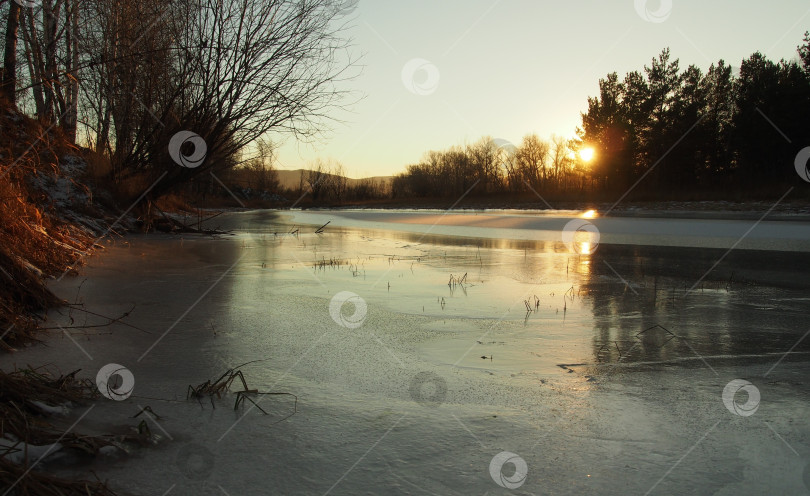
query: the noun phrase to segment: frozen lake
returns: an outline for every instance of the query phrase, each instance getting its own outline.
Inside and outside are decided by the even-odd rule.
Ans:
[[[808,423],[810,332],[810,222],[799,220],[602,218],[582,219],[580,213],[350,211],[250,212],[222,215],[210,223],[237,232],[230,236],[128,236],[91,259],[80,277],[52,284],[58,295],[111,317],[133,309],[125,326],[52,334],[45,345],[2,357],[3,368],[49,363],[65,372],[81,367],[87,378],[111,362],[130,369],[136,382],[131,396],[123,401],[99,399],[76,430],[120,431],[145,417],[131,418],[147,405],[161,417],[148,423],[158,441],[121,456],[104,456],[86,466],[56,460],[42,465],[55,472],[95,473],[121,493],[158,495],[205,494],[482,494],[720,494],[810,494],[810,429]],[[249,404],[234,411],[235,394],[200,403],[186,400],[186,390],[247,361],[242,369],[250,389],[296,394],[298,403],[289,395],[260,396],[259,405],[268,415]],[[580,231],[567,246],[561,234],[573,219],[597,226],[598,240]],[[69,425],[88,409],[78,406],[63,422]],[[96,322],[75,311],[73,325]],[[72,325],[66,310],[53,322]],[[321,235],[314,231],[329,220]]]

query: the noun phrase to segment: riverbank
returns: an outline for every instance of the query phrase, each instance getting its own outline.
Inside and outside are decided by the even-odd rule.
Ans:
[[[0,104],[0,254],[0,346],[5,360],[47,340],[49,330],[43,329],[48,313],[56,309],[69,308],[80,321],[84,310],[78,301],[68,302],[68,296],[54,294],[47,283],[72,278],[96,250],[100,249],[106,237],[123,226],[113,218],[120,216],[109,203],[94,201],[94,193],[85,183],[89,165],[84,151],[66,141],[58,128],[47,128],[4,104]],[[0,411],[3,421],[0,427],[0,482],[6,493],[18,495],[114,495],[101,481],[78,478],[63,479],[41,471],[38,466],[45,457],[69,450],[94,455],[110,444],[112,438],[76,433],[62,418],[70,407],[90,402],[99,394],[91,376],[68,364],[61,370],[30,362],[0,369]],[[63,323],[65,335],[82,327],[79,322]]]

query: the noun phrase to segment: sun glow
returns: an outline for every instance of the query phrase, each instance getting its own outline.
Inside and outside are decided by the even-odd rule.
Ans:
[[[590,147],[586,147],[588,148],[584,148],[579,151],[580,158],[585,162],[589,162],[593,159],[595,154],[595,150]]]
[[[597,217],[597,213],[596,210],[590,209],[592,210],[588,210],[582,214],[582,218],[591,219]]]

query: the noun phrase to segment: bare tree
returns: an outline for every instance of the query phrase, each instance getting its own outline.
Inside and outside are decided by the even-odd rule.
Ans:
[[[35,23],[35,14],[33,9],[21,11],[21,27],[25,49],[26,60],[29,72],[30,83],[30,87],[35,106],[35,112],[37,116],[42,116],[46,113],[44,109],[44,65],[42,52],[39,41],[40,35]]]
[[[516,153],[517,166],[521,175],[521,180],[526,182],[533,187],[538,187],[542,181],[545,182],[548,177],[548,160],[550,147],[548,142],[539,138],[536,134],[529,134],[524,137]]]
[[[345,171],[342,164],[335,162],[329,171],[331,174],[330,182],[332,197],[338,202],[342,202],[345,198],[347,190],[348,179],[345,175]]]
[[[271,144],[263,140],[259,140],[256,145],[257,151],[257,155],[253,157],[246,162],[244,168],[249,172],[249,186],[260,192],[273,192],[277,191],[279,185],[279,181],[277,172],[272,165],[274,151]]]
[[[506,186],[513,192],[518,192],[524,189],[523,179],[523,175],[517,155],[518,148],[511,143],[507,142],[498,144],[498,160],[500,161],[505,173]]]
[[[4,95],[11,95],[16,84],[16,35],[20,31],[29,81],[24,96],[40,119],[61,125],[71,139],[81,130],[87,145],[110,157],[114,179],[124,181],[135,175],[146,179],[164,177],[151,193],[155,197],[197,175],[233,166],[239,153],[256,141],[280,133],[290,133],[300,140],[313,138],[324,132],[349,93],[342,84],[356,75],[357,67],[340,8],[344,0],[146,0],[128,3],[121,0],[40,0],[36,8],[22,8],[12,0],[0,0],[10,4],[4,51],[4,69],[0,81]],[[198,134],[205,146],[205,159],[195,168],[179,167],[167,151],[171,138],[180,130]]]
[[[287,132],[303,139],[316,136],[323,131],[347,94],[340,86],[341,82],[354,76],[355,61],[346,53],[350,43],[342,37],[343,30],[335,0],[188,0],[173,5],[169,23],[175,50],[169,87],[164,101],[154,111],[166,127],[147,139],[148,147],[136,150],[145,154],[130,158],[126,167],[138,170],[165,170],[169,175],[153,190],[157,195],[194,175],[222,165],[221,157],[230,156],[269,133]],[[175,167],[165,152],[170,137],[179,130],[190,130],[201,136],[207,145],[208,159],[200,167],[190,170]]]
[[[9,11],[7,16],[2,74],[0,78],[0,97],[5,98],[10,104],[15,104],[16,100],[17,70],[17,48],[19,21],[21,6],[16,2],[9,0]]]
[[[567,139],[561,136],[553,135],[551,139],[550,156],[550,164],[552,171],[554,181],[559,185],[563,184],[568,169],[572,164],[571,154],[572,150]]]
[[[500,161],[498,159],[500,154],[498,146],[492,138],[487,136],[482,138],[477,142],[467,147],[467,151],[476,179],[481,181],[483,191],[488,191],[497,190],[502,185],[502,174]]]
[[[65,12],[66,16],[65,29],[65,49],[66,55],[65,59],[67,64],[66,77],[67,81],[65,99],[65,110],[63,122],[63,128],[68,139],[72,142],[76,143],[78,120],[79,90],[79,63],[80,57],[79,40],[80,36],[79,25],[79,0],[66,0]]]
[[[329,176],[328,169],[319,158],[309,169],[306,176],[305,181],[312,197],[313,201],[320,201],[329,188]]]

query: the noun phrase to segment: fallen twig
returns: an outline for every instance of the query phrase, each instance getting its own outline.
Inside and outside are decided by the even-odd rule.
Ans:
[[[329,221],[320,227],[314,232],[317,234],[322,234],[324,229],[331,221],[331,220]]]

